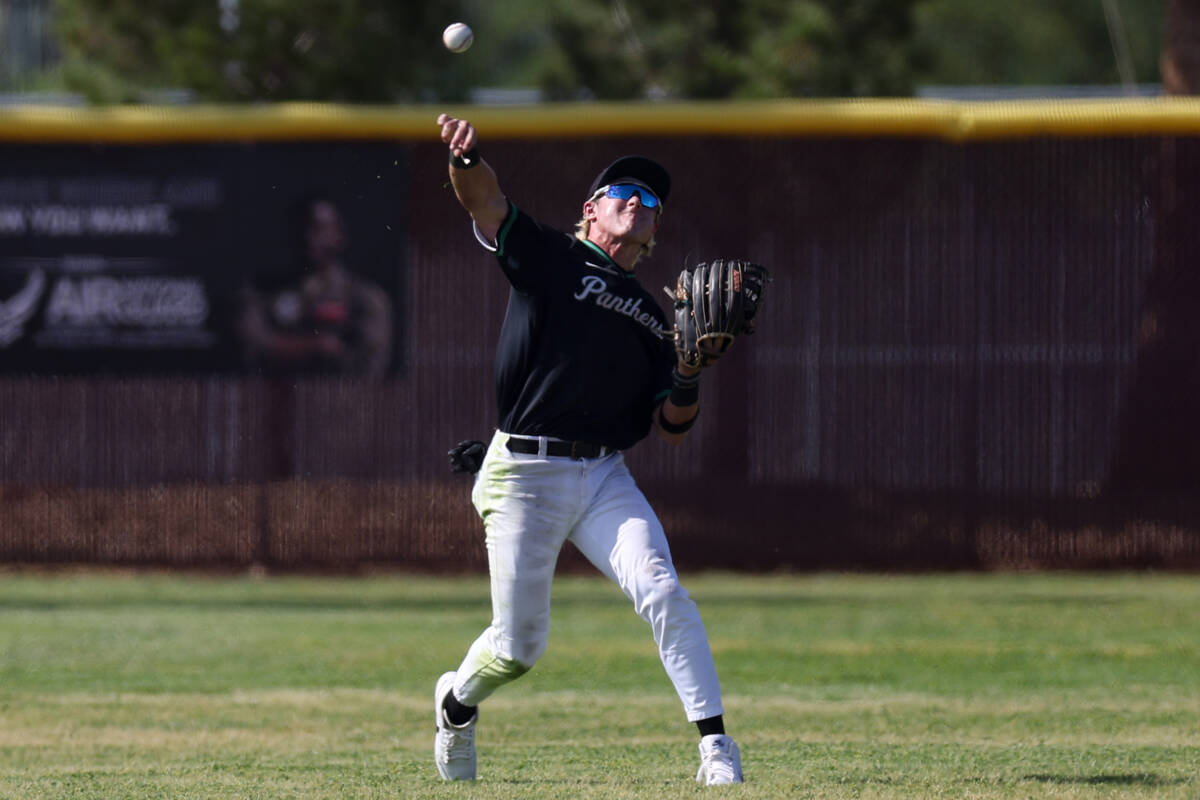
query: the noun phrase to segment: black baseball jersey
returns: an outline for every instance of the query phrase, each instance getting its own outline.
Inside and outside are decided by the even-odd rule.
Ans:
[[[666,315],[631,272],[625,271],[597,246],[539,223],[511,204],[494,244],[477,238],[496,255],[511,287],[496,356],[496,382],[501,430],[509,433],[585,441],[625,450],[649,434],[654,407],[670,392],[670,374],[675,358]]]

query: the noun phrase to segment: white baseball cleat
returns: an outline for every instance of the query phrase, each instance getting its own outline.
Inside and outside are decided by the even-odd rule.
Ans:
[[[743,778],[739,748],[731,737],[721,734],[703,736],[699,745],[701,762],[696,781],[708,785],[743,783]]]
[[[443,706],[446,695],[452,690],[456,676],[456,672],[446,672],[438,679],[435,690],[435,722],[437,729],[434,748],[435,762],[441,778],[445,780],[475,780],[476,773],[475,725],[478,719],[478,713],[468,722],[460,726],[452,725],[446,717]]]

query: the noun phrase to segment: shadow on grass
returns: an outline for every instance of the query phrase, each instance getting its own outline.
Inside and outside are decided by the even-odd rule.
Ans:
[[[1137,786],[1156,787],[1182,785],[1188,783],[1190,779],[1180,778],[1167,778],[1151,773],[1130,773],[1126,774],[1070,775],[1037,774],[1023,776],[1024,780],[1053,784],[1072,784],[1102,786]]]

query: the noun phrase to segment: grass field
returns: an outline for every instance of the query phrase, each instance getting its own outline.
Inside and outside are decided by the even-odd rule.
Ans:
[[[686,581],[705,615],[725,688],[729,728],[742,746],[747,784],[709,789],[695,786],[696,739],[660,666],[648,632],[615,589],[597,579],[564,576],[556,586],[550,651],[531,673],[484,704],[479,731],[481,779],[474,784],[442,784],[431,763],[433,681],[454,665],[489,617],[486,580],[391,575],[359,579],[226,577],[79,573],[50,575],[0,574],[0,798],[689,798],[1200,798],[1200,579],[1184,575],[694,576]]]

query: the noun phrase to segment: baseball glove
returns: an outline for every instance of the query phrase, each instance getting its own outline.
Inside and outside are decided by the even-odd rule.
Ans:
[[[731,346],[738,336],[753,333],[756,316],[761,307],[765,285],[770,279],[768,271],[763,266],[743,260],[718,259],[681,271],[674,292],[666,291],[673,296],[675,317],[674,340],[676,352],[683,363],[692,367],[703,367],[712,364]]]
[[[479,471],[487,449],[487,443],[477,440],[465,440],[460,442],[448,451],[451,471],[473,474]]]

